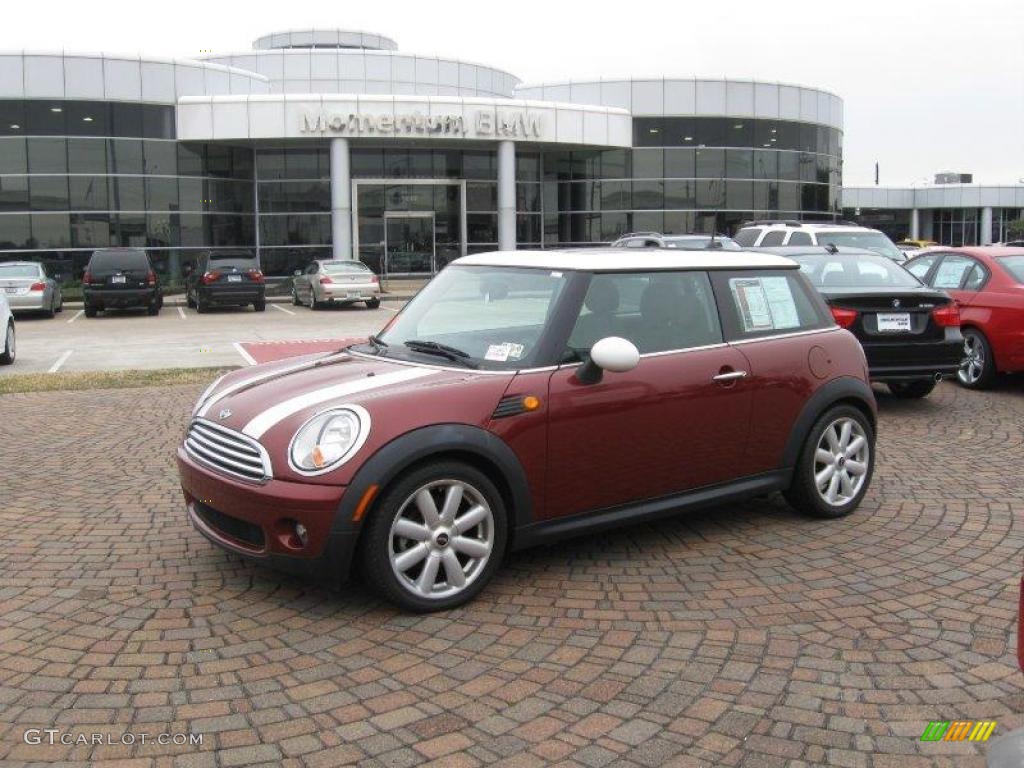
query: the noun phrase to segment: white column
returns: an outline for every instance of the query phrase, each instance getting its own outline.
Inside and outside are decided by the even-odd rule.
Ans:
[[[991,245],[993,241],[993,207],[983,207],[981,219],[981,230],[979,233],[979,245]]]
[[[498,206],[498,244],[500,250],[516,250],[516,238],[515,183],[516,179],[515,156],[515,142],[506,140],[499,143],[497,156]]]
[[[356,258],[352,245],[352,212],[349,143],[346,138],[332,138],[330,144],[331,213],[332,231],[332,258],[346,260]]]
[[[909,239],[920,239],[920,218],[918,208],[911,209],[910,220],[910,232]]]

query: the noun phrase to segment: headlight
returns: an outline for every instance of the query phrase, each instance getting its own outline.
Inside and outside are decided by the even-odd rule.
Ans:
[[[299,428],[292,440],[289,452],[293,468],[304,474],[319,474],[335,468],[356,452],[365,440],[369,430],[369,414],[360,406],[347,406],[316,415]]]

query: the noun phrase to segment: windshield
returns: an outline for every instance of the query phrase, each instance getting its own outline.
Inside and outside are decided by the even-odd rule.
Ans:
[[[811,281],[815,286],[826,290],[830,288],[869,288],[890,287],[905,288],[918,287],[922,285],[915,277],[902,267],[885,257],[863,254],[833,254],[829,255],[799,255],[790,257],[800,264],[800,269]]]
[[[39,277],[39,270],[37,266],[33,265],[8,265],[0,264],[0,278],[34,278]]]
[[[566,282],[565,273],[550,270],[503,267],[449,266],[437,275],[402,311],[378,338],[387,346],[380,354],[448,365],[455,362],[485,369],[515,369],[527,367],[532,363],[551,312]],[[443,353],[425,351],[430,344],[443,345],[460,360],[446,359]]]
[[[715,245],[711,245],[711,236],[696,236],[687,236],[665,237],[664,242],[667,248],[675,248],[687,250],[704,250],[717,248],[723,250],[741,250],[740,246],[733,240],[729,237],[715,236]]]
[[[328,274],[359,273],[372,271],[366,265],[358,261],[343,261],[334,263],[328,262],[322,262],[322,271]]]
[[[1009,272],[1018,283],[1024,283],[1024,255],[1014,255],[1000,258],[999,263]]]
[[[818,245],[825,245],[832,244],[842,247],[864,248],[881,254],[891,259],[903,261],[906,257],[892,242],[887,236],[879,232],[840,231],[838,232],[818,232],[817,237]]]

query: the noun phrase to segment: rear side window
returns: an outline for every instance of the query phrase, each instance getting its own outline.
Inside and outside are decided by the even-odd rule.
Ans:
[[[937,255],[927,255],[915,259],[905,267],[909,272],[923,282],[938,257]]]
[[[975,262],[971,259],[960,255],[946,254],[935,273],[932,283],[934,287],[947,290],[955,290],[959,289],[970,271],[975,267]]]
[[[824,328],[832,324],[832,320],[822,301],[798,270],[745,271],[714,272],[713,284],[727,340],[740,340]]]
[[[760,244],[761,247],[770,246],[777,246],[782,245],[786,233],[781,230],[777,230],[773,231],[768,231]]]
[[[787,245],[813,245],[812,240],[810,235],[805,232],[792,232]]]
[[[89,262],[89,269],[93,271],[108,270],[149,270],[149,264],[146,254],[141,250],[127,250],[123,251],[95,251]]]
[[[733,239],[737,244],[743,247],[750,247],[756,244],[760,230],[756,228],[745,228],[739,230],[736,234]]]

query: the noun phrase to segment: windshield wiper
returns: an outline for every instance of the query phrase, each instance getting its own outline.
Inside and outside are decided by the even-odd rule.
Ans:
[[[389,345],[381,340],[377,335],[373,334],[368,336],[368,340],[374,347],[374,352],[379,355],[384,353],[387,349]]]
[[[406,340],[404,345],[417,352],[438,355],[471,368],[478,367],[468,359],[470,355],[462,350],[447,345],[432,341],[418,340]]]

